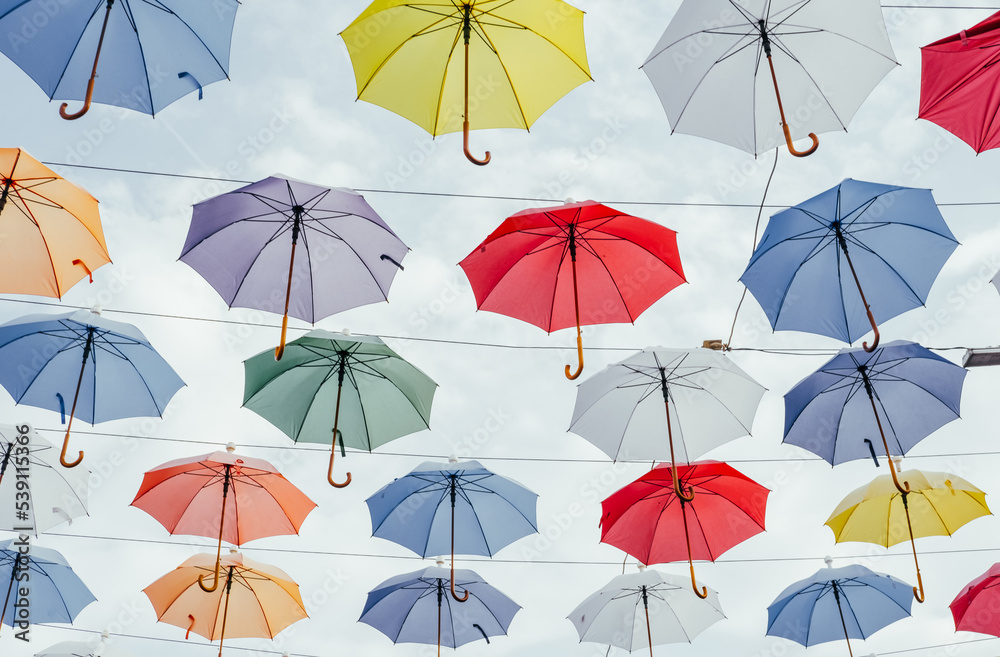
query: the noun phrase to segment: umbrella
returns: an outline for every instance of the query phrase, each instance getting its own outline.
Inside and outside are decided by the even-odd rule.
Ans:
[[[95,601],[95,597],[76,574],[62,555],[55,550],[31,545],[25,533],[16,538],[0,543],[0,582],[8,582],[4,596],[3,610],[0,614],[3,624],[26,630],[29,623],[71,623],[85,606]],[[22,593],[27,588],[28,595]]]
[[[550,332],[576,325],[579,366],[574,374],[566,367],[566,377],[576,379],[583,368],[581,325],[632,322],[651,305],[685,280],[677,248],[675,232],[652,222],[624,214],[592,200],[548,208],[524,210],[509,217],[460,263],[474,290],[478,308],[523,320]]]
[[[98,210],[98,201],[85,191],[64,179],[19,148],[0,149],[0,184],[4,185],[0,197],[0,231],[5,237],[0,243],[0,278],[3,293],[40,295],[59,298],[76,283],[110,261]]]
[[[60,524],[87,514],[90,471],[84,468],[70,469],[60,467],[59,452],[56,447],[41,437],[27,423],[16,426],[0,425],[0,449],[3,455],[0,465],[0,529],[40,533]],[[18,485],[23,481],[28,481],[29,485]]]
[[[769,490],[725,463],[714,461],[705,461],[673,468],[665,464],[659,465],[602,501],[601,542],[616,546],[646,565],[688,559],[692,585],[700,598],[708,594],[705,588],[698,592],[692,559],[715,559],[727,550],[764,530],[766,505]],[[687,493],[687,497],[676,494],[674,469],[681,489]],[[683,527],[683,539],[678,530],[679,526]]]
[[[924,602],[924,593],[914,539],[920,537],[951,534],[971,520],[991,513],[985,502],[985,493],[960,477],[946,473],[910,470],[901,473],[899,477],[911,483],[911,490],[900,493],[892,478],[884,475],[877,477],[870,483],[850,493],[835,509],[825,524],[832,529],[837,543],[852,541],[872,543],[888,547],[909,540],[913,552],[918,584],[913,590],[917,602]],[[907,528],[903,532],[903,519]]]
[[[984,573],[965,586],[959,593],[950,605],[957,631],[968,631],[1000,636],[1000,614],[998,614],[998,601],[997,596],[1000,591],[1000,562],[993,565]]]
[[[835,568],[829,567],[833,559],[826,557],[828,567],[803,580],[794,583],[780,593],[768,608],[767,635],[786,638],[806,646],[837,640],[843,635],[851,655],[850,638],[867,639],[870,635],[892,623],[910,616],[913,599],[910,585],[886,574],[876,573],[861,565],[851,565]]]
[[[587,439],[613,459],[661,460],[669,457],[671,463],[687,462],[730,440],[749,434],[756,410],[765,389],[723,354],[706,349],[685,350],[650,347],[606,368],[580,385],[569,430]],[[677,496],[690,500],[690,495],[680,489],[676,468],[672,468]],[[662,440],[665,426],[668,440]]]
[[[1,0],[0,5],[0,29],[11,36],[0,43],[0,50],[31,77],[51,100],[56,97],[84,100],[82,109],[74,113],[67,113],[68,103],[61,104],[60,115],[66,119],[76,119],[86,113],[93,101],[153,114],[181,97],[198,89],[200,99],[202,87],[228,77],[230,41],[238,0],[218,0],[208,3],[198,0],[83,0],[60,3],[54,11],[45,0]],[[33,28],[32,36],[25,38],[24,24]],[[89,82],[83,84],[89,69]]]
[[[273,566],[250,559],[232,549],[229,555],[222,557],[222,566],[225,572],[224,585],[206,595],[201,586],[202,579],[216,568],[216,559],[207,554],[194,555],[179,566],[143,589],[155,610],[158,620],[186,629],[212,641],[219,638],[221,657],[224,638],[273,637],[291,624],[308,617],[297,584],[283,571]],[[234,617],[229,618],[230,607]]]
[[[879,323],[923,304],[936,276],[958,244],[936,206],[930,190],[848,180],[794,207],[773,215],[740,280],[760,303],[774,330],[798,330],[828,336],[852,343],[872,328],[875,336],[871,346],[863,342],[866,351],[873,351],[879,342]],[[851,271],[851,280],[844,276],[845,271]]]
[[[395,643],[437,644],[439,656],[441,644],[454,648],[482,638],[489,642],[489,636],[505,635],[514,615],[521,609],[518,605],[471,570],[454,570],[455,584],[451,580],[451,572],[439,565],[388,579],[369,592],[360,620],[386,635]],[[456,585],[467,593],[467,601],[457,611],[447,593],[449,588],[454,589]]]
[[[820,456],[833,465],[870,456],[878,463],[873,442],[876,433],[880,436],[887,457],[905,454],[918,442],[943,425],[959,417],[960,399],[966,370],[913,342],[893,341],[869,353],[863,349],[843,349],[824,365],[797,384],[785,396],[785,421],[784,442],[802,447]],[[901,486],[890,463],[890,471],[900,492],[907,492],[905,481]]]
[[[105,642],[109,637],[109,633],[106,631],[101,633],[101,638],[97,644],[78,641],[66,641],[55,644],[38,652],[34,653],[34,657],[133,657],[132,653],[127,653],[108,646]]]
[[[369,451],[394,439],[428,428],[431,406],[437,384],[421,371],[403,359],[375,336],[354,336],[315,330],[289,343],[287,356],[277,363],[268,350],[245,361],[244,405],[275,425],[294,441],[332,443],[327,482],[336,487],[347,486],[351,480],[350,472],[343,484],[332,480],[336,441],[340,442],[342,453],[346,445]]]
[[[469,153],[469,128],[528,128],[548,108],[575,87],[591,79],[584,41],[582,12],[560,0],[479,0],[412,2],[405,0],[376,0],[342,32],[355,73],[359,98],[393,111],[435,135],[463,130],[465,156],[475,164],[484,165],[490,161],[489,151],[481,161]],[[463,44],[462,55],[458,53],[459,43]]]
[[[944,128],[968,144],[978,153],[1000,146],[1000,126],[997,122],[997,114],[1000,109],[1000,99],[995,92],[998,82],[995,65],[1000,57],[1000,11],[972,27],[921,48],[921,90],[918,117],[928,120]]]
[[[861,104],[882,78],[896,65],[878,0],[758,0],[737,3],[726,0],[685,0],[642,67],[658,94],[674,132],[700,136],[736,147],[755,155],[779,146],[783,139],[794,156],[810,155],[818,145],[817,132],[844,130]],[[775,96],[773,100],[767,82],[758,82],[763,56],[767,61]],[[795,150],[791,141],[808,135],[813,145],[805,151]]]
[[[642,645],[643,637],[652,654],[652,646],[689,641],[713,624],[725,618],[715,591],[708,589],[706,599],[696,599],[682,578],[647,569],[640,564],[639,572],[620,575],[614,578],[603,588],[589,596],[571,612],[568,618],[576,628],[581,642],[585,641],[606,644],[632,651]]]
[[[96,309],[55,315],[41,314],[24,316],[0,325],[0,383],[12,396],[16,402],[65,413],[65,400],[73,396],[60,458],[62,466],[74,467],[82,461],[83,451],[73,463],[65,460],[73,417],[92,423],[131,417],[161,417],[164,407],[184,383],[135,326],[102,318]]]
[[[458,462],[454,460],[447,463],[425,462],[408,474],[389,483],[366,500],[372,521],[373,535],[395,542],[422,556],[451,552],[451,569],[454,574],[454,553],[491,556],[510,543],[538,531],[536,513],[537,495],[511,479],[495,474],[475,461]],[[451,595],[461,602],[454,589],[455,578],[451,575]],[[462,529],[457,541],[455,532],[456,522]]]
[[[169,461],[146,473],[132,505],[149,513],[171,533],[212,537],[218,531],[218,547],[214,582],[209,586],[199,579],[202,589],[211,592],[218,588],[222,540],[238,545],[266,536],[297,534],[303,521],[316,505],[265,460],[235,455],[235,444],[229,443],[226,451]]]
[[[384,300],[408,249],[360,195],[351,190],[322,187],[279,176],[273,176],[196,204],[180,259],[196,270],[216,289],[230,307],[245,307],[283,314],[281,340],[275,355],[279,360],[284,350],[288,314],[311,323],[337,312]],[[296,261],[296,247],[301,239],[303,252]],[[286,259],[288,274],[281,277]]]

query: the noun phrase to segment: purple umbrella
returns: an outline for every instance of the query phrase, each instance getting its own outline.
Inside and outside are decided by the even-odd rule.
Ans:
[[[312,323],[337,312],[387,299],[388,288],[408,249],[359,194],[349,189],[321,187],[276,175],[194,205],[191,225],[180,259],[195,269],[218,291],[228,305],[283,313],[280,343],[274,354],[278,360],[283,353],[289,315]],[[284,262],[288,262],[288,274],[283,276]],[[301,250],[296,260],[296,246],[301,242]]]

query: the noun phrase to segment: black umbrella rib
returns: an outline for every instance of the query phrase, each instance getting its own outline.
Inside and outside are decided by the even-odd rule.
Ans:
[[[85,21],[84,26],[76,40],[63,68],[59,75],[53,88],[53,92],[49,97],[50,101],[54,98],[55,94],[59,88],[71,61],[76,54],[87,28],[98,12],[105,4],[105,0],[97,0],[90,18]],[[8,12],[0,16],[0,19],[4,18],[17,9],[31,1],[32,0],[26,0],[14,7]]]
[[[146,58],[142,42],[140,38],[130,3],[130,0],[122,0],[122,9],[130,25],[135,36],[136,46],[139,52],[139,58],[141,62],[146,84],[146,91],[149,102],[150,115],[156,116],[152,97],[152,87],[150,83]]]
[[[358,403],[360,408],[361,418],[364,434],[364,441],[369,452],[373,450],[368,419],[364,399],[361,395],[356,376],[356,374],[353,369],[347,368],[346,371],[347,377],[351,382],[358,395]],[[336,440],[336,435],[333,439]]]

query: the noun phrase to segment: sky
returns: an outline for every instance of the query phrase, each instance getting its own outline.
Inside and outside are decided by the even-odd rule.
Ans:
[[[4,295],[0,301],[0,320],[99,304],[108,318],[137,325],[186,382],[160,418],[74,424],[73,445],[85,450],[92,483],[90,514],[39,537],[35,544],[60,550],[98,598],[69,626],[33,627],[29,646],[0,632],[1,654],[24,657],[62,640],[91,641],[107,629],[117,652],[150,657],[217,654],[218,648],[157,619],[141,589],[198,551],[215,550],[210,539],[172,535],[131,502],[144,472],[168,460],[215,451],[232,440],[241,454],[269,460],[319,505],[296,536],[265,538],[244,545],[245,554],[283,569],[299,583],[310,617],[271,639],[227,640],[226,654],[319,656],[345,651],[425,657],[434,646],[398,645],[358,619],[368,592],[385,579],[434,564],[372,535],[365,498],[427,459],[472,458],[538,493],[538,534],[520,540],[490,558],[458,559],[522,606],[505,636],[461,647],[460,654],[597,656],[607,654],[606,646],[581,642],[566,615],[623,569],[623,552],[599,542],[600,500],[645,472],[650,464],[613,464],[583,438],[567,432],[577,388],[562,372],[576,358],[573,330],[551,333],[507,317],[480,311],[458,263],[507,216],[527,208],[592,198],[674,229],[688,280],[630,324],[585,327],[586,377],[646,346],[697,348],[707,339],[727,339],[743,289],[738,280],[752,252],[757,212],[775,153],[749,154],[696,137],[674,135],[641,65],[680,3],[580,0],[593,80],[572,91],[539,119],[530,131],[494,130],[472,132],[472,151],[492,150],[492,164],[475,168],[463,158],[459,134],[431,137],[401,117],[357,99],[354,77],[340,33],[366,6],[363,2],[269,4],[251,0],[239,7],[229,77],[150,116],[97,104],[80,121],[64,122],[39,88],[16,65],[0,60],[5,96],[4,146],[22,148],[98,198],[112,261],[60,300]],[[439,383],[428,430],[405,437],[372,453],[351,453],[337,464],[353,472],[354,484],[336,491],[324,482],[328,453],[316,445],[296,445],[252,411],[242,409],[243,360],[275,346],[280,317],[249,309],[230,309],[195,271],[178,261],[194,203],[240,186],[232,182],[126,173],[122,169],[249,181],[279,173],[318,184],[358,189],[411,249],[385,303],[350,310],[316,322],[319,328],[377,335]],[[729,462],[770,489],[766,531],[696,570],[702,583],[718,591],[725,618],[688,643],[656,647],[656,655],[802,655],[803,646],[765,635],[766,607],[786,586],[821,569],[826,555],[914,582],[912,557],[906,545],[836,544],[824,521],[844,496],[882,472],[863,460],[832,467],[804,451],[781,443],[784,393],[844,345],[832,339],[794,332],[772,333],[760,306],[749,296],[739,312],[729,357],[767,388],[750,435],[705,455]],[[791,206],[850,178],[932,189],[938,203],[998,202],[995,152],[979,154],[934,124],[916,119],[920,76],[919,47],[981,21],[991,10],[923,8],[883,8],[898,65],[875,89],[843,133],[821,133],[818,152],[801,160],[780,152],[767,204]],[[925,305],[882,324],[882,340],[912,339],[959,363],[965,348],[997,345],[1000,297],[989,282],[1000,267],[1000,234],[992,205],[945,205],[941,211],[961,245],[941,271]],[[918,540],[927,601],[907,618],[852,646],[855,654],[972,657],[996,655],[997,639],[955,630],[947,605],[967,582],[984,572],[998,557],[996,518],[975,519],[953,536]],[[967,375],[961,417],[916,446],[903,465],[959,475],[986,491],[989,504],[999,492],[995,439],[997,370],[982,368]],[[30,423],[53,442],[59,435],[55,413],[16,404],[0,392],[0,423]],[[842,641],[808,648],[814,657],[844,654]],[[656,565],[656,569],[686,577],[686,563]],[[311,328],[292,319],[291,338]]]

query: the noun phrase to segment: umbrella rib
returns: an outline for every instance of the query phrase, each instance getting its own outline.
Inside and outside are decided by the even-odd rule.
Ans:
[[[279,225],[269,238],[266,239],[259,252],[254,256],[243,275],[232,297],[232,301],[227,301],[227,305],[231,308],[236,301],[246,281],[257,262],[262,256],[267,247],[276,241],[278,236],[288,232],[287,221]],[[218,231],[212,235],[218,235],[222,231]]]
[[[45,246],[45,250],[47,255],[56,289],[60,299],[63,294],[55,267],[55,262],[47,238],[42,230],[38,221],[28,206],[26,199],[22,197],[17,185],[12,185],[12,190],[16,196],[24,206],[23,212],[29,215],[30,219],[34,223]],[[18,158],[21,156],[19,152]]]
[[[84,26],[79,35],[70,52],[65,64],[56,81],[52,93],[49,97],[50,101],[54,98],[69,67],[70,63],[74,57],[87,30],[95,16],[101,8],[101,2],[97,2],[89,19],[85,21]],[[25,2],[21,2],[17,7],[13,7],[9,12],[2,15],[0,19],[4,18],[21,6],[27,4],[31,0],[25,0]]]
[[[206,44],[198,32],[195,31],[186,20],[182,18],[172,9],[164,5],[160,2],[157,2],[157,6],[161,8],[166,12],[174,16],[191,34],[204,48],[211,56],[213,60],[228,80],[230,79],[228,73],[219,61],[212,49]]]
[[[129,0],[122,0],[123,3],[122,8],[135,36],[136,45],[145,79],[145,88],[149,102],[150,114],[155,117],[155,109],[152,94],[152,86],[150,82],[145,53],[142,42],[139,36],[136,23]]]
[[[353,369],[346,369],[347,378],[353,383],[354,387],[357,392],[364,434],[364,441],[367,445],[367,449],[370,454],[373,449],[368,419],[365,407],[364,397],[361,395],[356,374]]]

